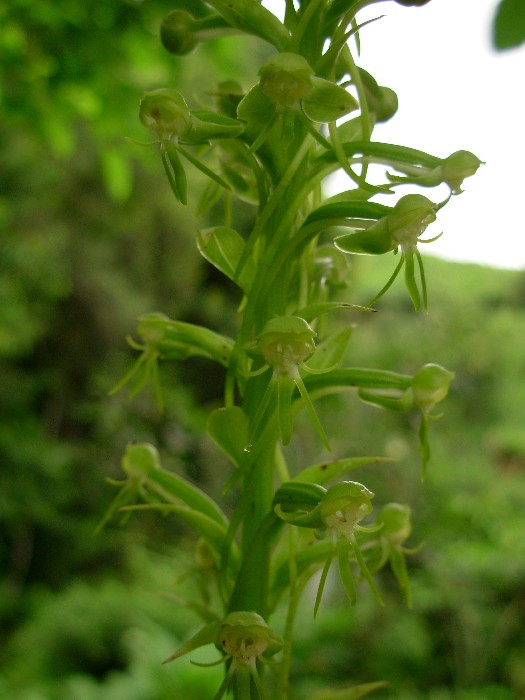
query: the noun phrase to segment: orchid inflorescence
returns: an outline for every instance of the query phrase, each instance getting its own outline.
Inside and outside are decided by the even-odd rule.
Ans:
[[[372,140],[375,125],[396,115],[397,94],[357,64],[349,39],[360,45],[372,20],[359,23],[359,11],[378,0],[286,0],[282,22],[257,0],[179,0],[161,24],[161,44],[179,60],[213,38],[242,34],[271,47],[247,86],[242,75],[227,78],[194,105],[174,87],[151,89],[141,99],[139,118],[152,137],[178,206],[189,202],[185,163],[189,163],[207,179],[194,212],[205,220],[197,227],[197,247],[203,258],[225,276],[238,298],[234,337],[213,329],[156,312],[142,315],[129,344],[140,356],[112,393],[127,385],[132,398],[151,382],[159,408],[164,407],[158,363],[198,358],[215,364],[224,377],[224,404],[210,410],[206,431],[232,468],[222,490],[229,493],[231,514],[181,472],[161,466],[167,456],[148,442],[129,443],[122,459],[125,480],[111,482],[120,488],[102,524],[118,514],[126,518],[143,509],[177,517],[196,533],[200,553],[196,569],[203,600],[180,601],[201,616],[206,624],[168,659],[172,661],[206,644],[215,644],[226,672],[214,700],[220,700],[231,690],[235,700],[285,700],[291,697],[290,677],[293,629],[301,596],[312,576],[320,575],[313,611],[317,615],[334,559],[347,598],[355,606],[359,582],[362,578],[381,607],[386,599],[378,572],[389,564],[409,608],[413,603],[405,557],[419,550],[406,544],[412,533],[410,506],[394,502],[382,505],[374,519],[373,492],[360,482],[347,479],[348,472],[387,458],[344,456],[344,435],[330,441],[314,404],[321,396],[352,390],[361,400],[387,410],[413,412],[420,417],[419,438],[423,478],[430,460],[429,426],[437,404],[445,399],[454,375],[439,364],[428,362],[411,374],[350,365],[353,324],[347,317],[371,312],[404,268],[404,282],[415,310],[428,309],[428,291],[421,246],[440,237],[425,233],[483,162],[466,149],[440,157],[413,148]],[[346,301],[355,256],[397,255],[397,263],[388,281],[365,306]],[[303,406],[323,449],[337,455],[305,466],[305,446],[298,445],[295,414]],[[342,169],[352,188],[326,199],[321,188],[325,178]],[[235,201],[239,200],[254,217],[243,230],[236,230]],[[413,192],[397,197],[404,188],[446,188],[445,199]],[[373,682],[348,689],[348,697],[360,697],[382,685]],[[428,0],[395,0],[400,5],[424,6]],[[370,173],[386,167],[381,183],[372,182]],[[289,599],[284,622],[278,618],[286,595]],[[223,210],[224,218],[216,225],[208,220]],[[344,697],[328,689],[320,698]],[[274,614],[277,633],[265,622]]]

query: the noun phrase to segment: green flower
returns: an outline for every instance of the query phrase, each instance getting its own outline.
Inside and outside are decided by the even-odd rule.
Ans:
[[[266,700],[266,695],[258,673],[257,663],[266,661],[281,650],[283,643],[282,638],[271,630],[263,618],[255,612],[247,611],[237,611],[229,614],[221,621],[214,621],[206,625],[163,663],[168,663],[200,647],[213,643],[224,654],[219,660],[210,664],[193,664],[205,666],[212,666],[225,662],[231,662],[222,684],[212,700],[220,700],[233,683],[235,687],[238,700],[248,700],[252,698],[250,687],[252,678],[260,699]]]
[[[303,318],[296,316],[283,316],[274,318],[268,321],[257,340],[254,351],[263,357],[265,364],[250,375],[254,376],[261,374],[271,367],[272,375],[251,426],[249,443],[246,449],[251,450],[252,441],[259,428],[261,421],[267,414],[267,409],[276,394],[277,401],[277,412],[279,428],[282,442],[286,445],[290,442],[293,428],[292,421],[292,405],[295,388],[298,390],[312,422],[325,446],[330,449],[328,439],[309,396],[299,371],[300,366],[307,371],[317,372],[304,364],[305,360],[312,355],[316,348],[314,340],[317,334]]]
[[[405,265],[405,283],[416,311],[422,307],[427,310],[427,289],[422,258],[417,247],[418,243],[428,243],[436,240],[439,236],[424,241],[420,236],[431,222],[435,221],[437,207],[430,199],[418,194],[410,194],[401,198],[389,213],[367,228],[335,238],[335,244],[340,250],[347,253],[370,255],[383,254],[392,251],[396,254],[401,253],[399,262],[389,280],[376,296],[369,303],[369,307],[385,294]],[[418,262],[421,291],[416,280],[414,259]]]

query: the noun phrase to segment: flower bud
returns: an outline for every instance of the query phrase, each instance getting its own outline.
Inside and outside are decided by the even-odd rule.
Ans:
[[[185,55],[191,52],[199,43],[192,26],[196,19],[189,13],[183,10],[174,10],[164,17],[161,24],[160,33],[161,41],[164,47],[169,52],[179,56]]]
[[[412,386],[415,404],[420,407],[423,412],[428,413],[435,405],[446,397],[451,382],[454,377],[454,373],[437,364],[426,364],[415,373],[412,382]]]
[[[162,88],[144,94],[140,104],[139,118],[143,125],[149,128],[160,141],[176,140],[187,132],[190,127],[191,121],[190,111],[182,95],[176,89]]]
[[[300,102],[310,91],[312,87],[312,77],[315,73],[304,57],[298,54],[290,53],[278,53],[267,61],[259,70],[260,80],[260,86],[264,94],[280,109],[300,108]]]

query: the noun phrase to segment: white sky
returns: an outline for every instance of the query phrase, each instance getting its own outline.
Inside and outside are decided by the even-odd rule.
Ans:
[[[429,229],[428,238],[444,230],[444,235],[437,241],[423,248],[423,252],[455,260],[469,261],[501,267],[525,268],[525,216],[520,213],[521,204],[525,202],[525,47],[497,54],[491,47],[490,27],[497,0],[433,0],[423,7],[404,7],[392,2],[379,2],[358,14],[359,22],[384,14],[383,18],[361,30],[361,55],[356,62],[375,77],[378,83],[393,88],[399,97],[399,111],[391,121],[375,128],[374,139],[420,149],[442,158],[459,149],[471,151],[486,163],[475,176],[464,181],[464,193],[456,197],[439,212],[437,228]],[[443,199],[444,190],[418,190],[437,201]],[[343,179],[337,186],[341,190],[350,187]],[[399,187],[400,194],[410,191]]]

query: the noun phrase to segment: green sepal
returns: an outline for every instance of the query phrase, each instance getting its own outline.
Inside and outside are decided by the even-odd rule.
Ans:
[[[309,396],[308,391],[300,375],[297,373],[295,379],[295,383],[298,389],[310,419],[319,437],[326,448],[330,453],[332,450],[327,435],[320,421],[314,406]]]
[[[337,550],[338,568],[340,579],[351,606],[355,606],[357,601],[357,592],[355,580],[351,569],[349,560],[350,548],[350,543],[345,537],[338,537]]]
[[[248,442],[248,436],[249,426],[247,417],[240,407],[236,406],[215,409],[208,417],[207,428],[209,434],[216,443],[229,458],[236,467],[240,469],[244,464],[246,456],[245,448]]]
[[[164,169],[167,176],[170,187],[177,201],[184,205],[187,205],[187,180],[184,168],[177,153],[176,149],[172,144],[164,145],[161,146],[161,157]]]
[[[421,297],[415,276],[414,253],[413,249],[408,249],[405,255],[405,285],[408,291],[416,312],[420,311],[421,305]],[[426,294],[423,295],[424,307],[426,311],[427,305]]]
[[[390,565],[396,579],[401,590],[404,594],[407,607],[410,609],[412,608],[412,598],[410,582],[407,569],[406,560],[402,548],[396,547],[391,547],[389,555]]]
[[[303,98],[301,103],[302,109],[306,116],[314,122],[325,123],[335,121],[344,116],[357,109],[359,105],[356,99],[342,87],[332,82],[316,76],[312,76],[311,81],[311,88],[307,95]]]
[[[177,151],[188,160],[199,170],[205,175],[212,180],[225,189],[230,190],[229,184],[220,176],[215,172],[209,168],[198,158],[188,151],[179,146]]]
[[[236,272],[245,248],[245,241],[239,233],[231,228],[222,226],[199,231],[197,235],[197,244],[200,254],[230,279],[238,284],[244,292],[248,292],[255,275],[255,267],[252,257],[248,256],[238,277]]]
[[[153,348],[140,348],[128,337],[129,344],[135,349],[141,349],[142,353],[133,365],[131,369],[109,390],[108,394],[112,395],[118,392],[127,384],[129,388],[129,396],[130,400],[134,399],[145,386],[148,382],[152,381],[158,410],[162,412],[163,406],[163,398],[158,373],[158,354]]]
[[[325,560],[319,581],[318,587],[314,604],[313,615],[314,619],[316,618],[317,614],[321,601],[329,571],[331,566],[334,555],[333,550],[329,552],[328,556]]]
[[[179,648],[176,652],[164,661],[163,664],[168,663],[185,655],[203,646],[215,643],[218,634],[221,626],[221,621],[217,620],[206,625],[202,628]]]
[[[130,513],[123,513],[121,509],[124,507],[135,503],[140,494],[140,486],[137,482],[127,481],[120,483],[111,481],[112,484],[121,486],[121,487],[98,524],[95,530],[96,535],[110,522],[117,513],[122,514],[125,522],[129,517]]]
[[[365,561],[358,544],[354,535],[350,540],[351,545],[362,574],[367,581],[378,604],[383,607],[384,603],[378,589]]]
[[[293,377],[289,375],[281,375],[277,382],[277,396],[278,418],[279,429],[283,445],[288,445],[291,441],[293,429],[292,406],[292,399],[295,389],[295,382]]]

